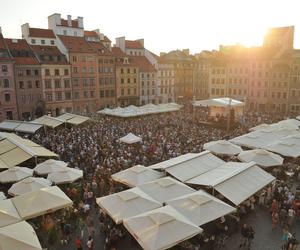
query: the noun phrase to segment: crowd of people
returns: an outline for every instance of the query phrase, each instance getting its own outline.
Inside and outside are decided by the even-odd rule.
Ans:
[[[33,136],[32,140],[58,154],[61,160],[68,162],[69,166],[83,170],[84,176],[82,182],[67,185],[63,188],[67,194],[74,202],[73,209],[65,210],[63,215],[57,215],[56,223],[49,223],[55,216],[45,218],[46,224],[56,224],[51,227],[59,230],[60,234],[56,237],[63,244],[69,244],[71,231],[76,233],[76,243],[77,249],[93,249],[95,233],[95,223],[99,224],[101,233],[104,237],[106,249],[112,249],[117,246],[119,239],[129,234],[120,226],[116,226],[110,218],[95,204],[95,198],[117,192],[124,189],[123,185],[114,183],[110,178],[112,174],[137,164],[148,166],[183,154],[202,151],[204,143],[215,140],[232,138],[248,132],[249,128],[265,122],[270,123],[285,118],[281,115],[248,113],[237,127],[229,131],[204,125],[200,122],[209,120],[207,109],[196,109],[187,105],[179,111],[127,119],[105,116],[97,117],[83,125],[75,127],[66,127],[54,130],[41,131]],[[119,139],[130,132],[141,137],[143,142],[131,145],[120,143]],[[47,241],[51,237],[52,229],[48,226]],[[284,200],[276,198],[284,205]]]

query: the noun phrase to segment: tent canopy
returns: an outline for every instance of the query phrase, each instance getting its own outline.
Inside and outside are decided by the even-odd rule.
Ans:
[[[247,199],[254,194],[274,180],[275,178],[257,166],[256,166],[254,162],[247,163],[229,162],[222,166],[214,169],[186,182],[191,184],[207,186],[212,187],[220,193],[225,197],[236,205],[238,205],[242,202]]]
[[[262,167],[266,167],[279,166],[283,164],[283,160],[285,160],[280,156],[278,155],[262,149],[255,149],[253,150],[249,150],[241,152],[238,156],[238,159],[244,162],[249,162],[253,161],[254,162],[258,165]]]
[[[25,221],[23,221],[13,224],[0,228],[0,249],[3,250],[42,250],[40,243],[34,230],[30,224]]]
[[[234,144],[225,140],[219,140],[217,141],[212,141],[204,144],[203,147],[204,149],[219,155],[231,155],[231,156],[239,154],[242,150],[241,147]]]
[[[35,123],[42,124],[46,126],[51,128],[55,128],[65,123],[61,120],[54,117],[49,116],[45,115],[43,116],[38,118],[33,121]]]
[[[236,209],[202,190],[197,191],[197,192],[179,197],[173,200],[167,201],[167,204],[173,207],[191,221],[195,223],[196,225],[200,226],[209,222],[217,219],[227,214],[235,212]]]
[[[78,169],[66,167],[64,169],[56,172],[49,173],[47,179],[56,184],[63,184],[70,183],[74,182],[83,177],[83,171]]]
[[[32,134],[36,133],[39,129],[43,127],[43,125],[30,122],[21,121],[11,120],[6,120],[0,123],[0,130],[13,131],[24,133]]]
[[[158,179],[138,186],[140,189],[151,197],[159,202],[165,202],[168,200],[173,199],[177,197],[195,192],[195,190],[184,184],[170,177],[163,177],[165,178]]]
[[[7,183],[16,182],[31,176],[33,175],[33,170],[26,167],[13,167],[0,173],[0,183]]]
[[[14,205],[11,200],[12,199],[9,199],[5,200],[1,200],[0,203],[0,228],[8,225],[16,223],[22,220]]]
[[[130,187],[132,187],[140,185],[160,178],[164,176],[164,174],[160,172],[154,170],[148,167],[146,167],[141,165],[137,165],[119,172],[112,175],[111,178],[116,181],[124,184]]]
[[[263,147],[265,149],[272,152],[277,153],[284,156],[288,157],[292,157],[296,158],[300,156],[300,144],[298,144],[294,142],[292,142],[290,138],[287,139],[279,140]]]
[[[64,170],[67,166],[68,164],[62,161],[61,161],[50,159],[47,160],[37,165],[34,169],[35,173],[36,173],[39,175],[46,175],[50,173],[59,171]]]
[[[0,201],[3,200],[5,200],[7,198],[5,194],[2,192],[0,192]]]
[[[51,213],[57,210],[67,207],[72,206],[72,201],[61,189],[56,186],[51,186],[53,187],[48,187],[44,188],[31,192],[15,197],[11,199],[23,220],[37,217],[44,214]]]
[[[130,133],[125,136],[119,139],[120,141],[124,143],[131,144],[136,143],[142,141],[142,138],[137,136],[132,133]]]
[[[201,106],[218,107],[228,107],[229,105],[233,107],[245,106],[244,105],[246,104],[242,102],[231,98],[225,97],[223,98],[208,99],[206,100],[196,101],[192,104],[195,106]]]
[[[224,164],[225,162],[208,151],[204,151],[204,152],[199,153],[196,157],[171,166],[165,169],[166,172],[182,182],[184,182],[197,176],[211,170]]]
[[[131,189],[96,199],[97,204],[109,214],[111,218],[115,221],[116,224],[120,224],[125,219],[157,208],[162,206],[162,204],[156,201],[137,187]]]
[[[79,125],[89,120],[91,118],[83,116],[69,113],[64,113],[66,114],[63,114],[57,117],[57,119],[61,120],[67,123],[74,125]]]
[[[176,210],[170,206],[165,206],[133,217],[128,219],[124,220],[124,225],[131,235],[136,239],[143,249],[148,250],[154,250],[167,249],[180,243],[204,231],[196,225],[190,221]]]

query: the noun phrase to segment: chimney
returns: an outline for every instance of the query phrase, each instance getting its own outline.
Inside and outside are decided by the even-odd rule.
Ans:
[[[138,41],[144,48],[144,39],[137,39],[139,40],[135,40]]]
[[[79,15],[77,19],[78,23],[78,27],[83,29],[84,28],[83,23],[83,17],[79,17]]]
[[[27,40],[30,34],[29,33],[29,23],[26,23],[21,26],[22,34],[22,38]]]
[[[71,15],[67,15],[67,18],[68,26],[72,27],[70,26],[72,26],[72,22]]]

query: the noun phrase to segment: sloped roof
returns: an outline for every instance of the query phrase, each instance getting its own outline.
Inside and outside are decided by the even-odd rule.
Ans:
[[[84,36],[87,37],[98,37],[98,34],[94,31],[89,31],[85,30],[84,32]]]
[[[75,28],[79,28],[78,24],[78,20],[71,20],[71,26],[68,25],[68,20],[65,19],[61,19],[61,25],[56,25],[58,26],[71,27]]]
[[[129,57],[133,59],[134,63],[136,63],[139,67],[139,71],[142,72],[155,72],[156,70],[155,68],[149,61],[145,56],[137,56],[133,57]]]
[[[35,45],[31,45],[31,47],[36,54],[39,55],[39,58],[42,63],[53,64],[68,64],[67,60],[64,54],[62,54],[56,46],[49,46]],[[57,58],[51,60],[47,57],[40,57],[43,56],[52,56]],[[59,61],[58,59],[59,56]]]
[[[126,49],[144,49],[144,46],[138,41],[125,40],[125,45]]]
[[[83,37],[78,37],[64,36],[60,35],[58,36],[67,49],[71,52],[84,53],[94,53],[95,51]]]
[[[88,43],[94,50],[98,52],[98,54],[103,55],[111,55],[112,53],[100,42],[96,42],[88,41]]]
[[[126,54],[118,47],[112,47],[112,54],[117,57],[126,57]]]
[[[55,39],[56,37],[53,31],[49,29],[32,28],[29,28],[29,36],[31,37],[48,38],[53,38]]]

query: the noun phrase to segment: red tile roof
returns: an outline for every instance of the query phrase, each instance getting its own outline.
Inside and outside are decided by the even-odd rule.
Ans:
[[[111,40],[106,36],[104,36],[104,42],[111,42]]]
[[[88,43],[83,37],[79,37],[63,36],[60,35],[59,37],[62,42],[65,46],[70,52],[79,53],[94,53],[96,52]]]
[[[126,40],[125,43],[125,47],[128,49],[142,49],[144,48],[142,44],[138,41],[136,41]]]
[[[87,37],[98,37],[98,34],[94,31],[84,31],[84,36]]]
[[[78,24],[78,20],[71,20],[71,26],[68,25],[68,20],[64,19],[61,19],[61,25],[57,25],[59,26],[70,27],[79,28]]]
[[[100,42],[94,42],[88,41],[88,44],[96,51],[97,51],[98,54],[103,55],[112,55],[112,53]]]
[[[39,64],[38,60],[37,59],[34,55],[26,40],[24,39],[5,39],[5,41],[8,47],[12,54],[16,64],[21,65],[35,65]],[[26,54],[23,52],[27,52]],[[19,52],[20,54],[17,53]]]
[[[112,52],[113,56],[118,57],[126,57],[126,54],[118,47],[112,47]]]
[[[156,70],[155,68],[149,61],[145,56],[136,56],[134,57],[130,57],[136,65],[138,65],[140,73],[141,72],[155,72]]]
[[[6,60],[4,61],[9,60],[11,60],[11,57],[7,49],[4,38],[1,32],[0,34],[0,59],[1,61]]]
[[[54,32],[52,30],[48,29],[31,28],[29,28],[29,36],[31,37],[48,38],[56,38]]]
[[[35,45],[31,45],[31,47],[33,50],[39,57],[42,63],[51,64],[67,64],[67,61],[65,57],[59,50],[56,46],[47,46]],[[53,58],[51,61],[48,56],[52,56]],[[59,58],[60,60],[58,61],[57,59]],[[43,56],[47,56],[48,57],[43,57]]]

